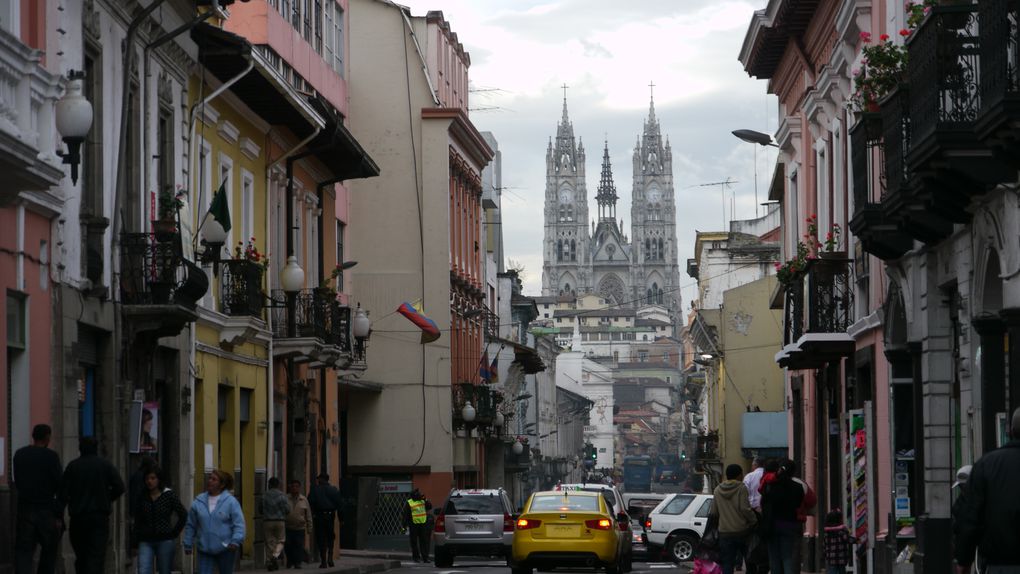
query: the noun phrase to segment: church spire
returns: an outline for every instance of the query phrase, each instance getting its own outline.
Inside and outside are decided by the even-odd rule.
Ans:
[[[654,82],[650,82],[649,86],[650,88],[650,108],[648,120],[648,123],[658,123],[655,117],[654,98],[654,89],[655,85]]]
[[[599,216],[600,220],[615,220],[616,216],[616,207],[617,195],[612,173],[612,169],[608,149],[608,141],[605,141],[604,152],[600,182],[597,193],[596,198],[599,208]]]

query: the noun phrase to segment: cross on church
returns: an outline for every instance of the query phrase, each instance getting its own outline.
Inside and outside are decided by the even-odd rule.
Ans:
[[[653,81],[649,84],[651,95],[651,97],[654,98],[654,89],[655,85]]]
[[[565,101],[566,99],[566,92],[569,86],[568,85],[564,83],[561,87],[563,89],[564,97],[563,95]]]

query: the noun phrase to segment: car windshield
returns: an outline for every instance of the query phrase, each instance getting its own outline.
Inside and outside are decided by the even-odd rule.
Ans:
[[[478,496],[468,496],[454,497],[449,499],[443,512],[448,515],[502,515],[504,512],[499,496],[480,495]]]
[[[597,511],[599,510],[597,497],[587,496],[551,495],[534,496],[530,509],[532,511],[566,511],[570,510],[583,511]]]

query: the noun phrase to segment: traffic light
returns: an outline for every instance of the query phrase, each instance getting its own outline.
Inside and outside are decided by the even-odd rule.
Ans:
[[[592,460],[596,460],[597,458],[597,450],[594,445],[589,444],[590,452],[589,456]]]
[[[686,460],[686,451],[681,451],[680,455],[680,459],[682,460]]]

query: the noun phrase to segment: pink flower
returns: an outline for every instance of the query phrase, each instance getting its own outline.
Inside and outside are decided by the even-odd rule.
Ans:
[[[869,43],[871,40],[871,34],[868,32],[862,32],[861,31],[860,36],[861,41],[865,43]]]
[[[889,39],[889,35],[887,34],[881,34],[880,36],[880,40],[883,41],[883,42],[888,40]]]

